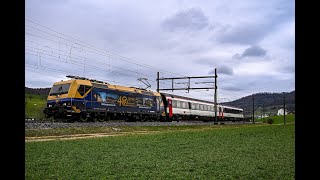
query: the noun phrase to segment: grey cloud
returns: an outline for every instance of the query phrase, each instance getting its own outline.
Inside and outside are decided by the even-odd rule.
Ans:
[[[262,25],[262,26],[247,25],[247,26],[236,27],[226,31],[227,32],[221,32],[221,34],[218,38],[217,36],[217,41],[221,42],[222,43],[228,43],[247,44],[253,44],[258,42],[266,33],[270,31],[270,29],[269,29]]]
[[[234,59],[240,59],[241,57],[242,56],[238,53],[235,54],[231,57]]]
[[[210,66],[213,67],[211,66],[216,66],[217,68],[217,73],[220,74],[233,75],[234,73],[233,69],[227,65],[217,65],[216,60],[215,58],[199,58],[201,59],[194,60],[194,62],[202,65]],[[208,74],[214,74],[215,72],[214,68],[213,70],[208,71]]]
[[[246,57],[261,57],[265,56],[267,51],[259,46],[258,45],[254,45],[250,47],[244,50],[244,51],[241,55],[238,53],[234,54],[232,58],[239,59]]]
[[[164,29],[170,31],[181,30],[199,30],[205,28],[207,25],[208,27],[208,19],[204,14],[200,8],[191,8],[184,11],[179,12],[172,17],[165,19],[161,24]]]
[[[218,66],[217,69],[217,74],[220,74],[233,75],[234,73],[232,68],[224,65],[220,66]],[[214,68],[213,70],[209,71],[208,75],[209,74],[214,74],[215,72]]]
[[[295,73],[295,64],[286,64],[284,65],[283,65],[279,67],[279,71],[285,73]]]
[[[216,59],[214,58],[205,57],[203,58],[199,58],[192,61],[196,63],[198,64],[205,65],[215,66],[215,63]]]
[[[266,54],[266,50],[265,50],[260,47],[256,45],[255,45],[253,46],[252,46],[248,48],[243,52],[241,56],[243,57],[250,56],[265,56]]]
[[[295,71],[295,66],[293,65],[291,66],[289,66],[286,70],[286,72],[289,72],[294,73]]]
[[[291,1],[284,1],[278,3],[276,7],[267,11],[261,13],[265,13],[263,20],[259,22],[243,23],[238,26],[226,26],[229,28],[220,29],[220,35],[215,39],[219,42],[224,43],[248,44],[255,44],[262,40],[266,35],[275,30],[278,26],[294,17],[294,3]]]
[[[238,87],[240,86],[222,86],[221,88],[222,90],[235,91],[241,91],[245,89]]]

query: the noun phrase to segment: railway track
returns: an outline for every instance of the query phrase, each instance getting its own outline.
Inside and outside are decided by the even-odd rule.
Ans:
[[[109,127],[131,126],[175,126],[196,125],[215,125],[215,123],[213,122],[191,121],[182,121],[176,122],[178,121],[166,122],[128,122],[121,120],[113,120],[105,122],[74,122],[70,123],[66,122],[56,122],[40,121],[35,120],[31,121],[25,121],[25,129],[39,129],[58,128],[62,128],[83,127],[104,127],[102,126]],[[253,122],[247,122],[241,121],[239,122],[218,122],[218,124],[248,124]]]

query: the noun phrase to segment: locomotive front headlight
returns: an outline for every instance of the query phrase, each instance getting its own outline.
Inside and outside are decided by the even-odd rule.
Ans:
[[[66,103],[63,103],[63,106],[66,106]]]
[[[51,103],[50,105],[49,103],[48,107],[52,107]]]

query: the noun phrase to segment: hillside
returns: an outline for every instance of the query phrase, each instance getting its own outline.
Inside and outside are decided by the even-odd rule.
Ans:
[[[283,108],[283,94],[281,93],[271,93],[266,92],[262,93],[258,93],[254,94],[254,101],[256,112],[257,110],[260,114],[261,113],[263,107],[264,113],[269,113],[274,114],[279,108]],[[243,108],[246,115],[247,114],[252,113],[252,108],[253,102],[252,95],[250,95],[230,102],[222,103],[223,104],[238,107]],[[286,108],[290,111],[295,111],[295,91],[291,91],[293,92],[285,93],[285,98]]]
[[[49,92],[51,88],[31,88],[25,87],[25,93],[30,94],[41,95],[48,96]]]

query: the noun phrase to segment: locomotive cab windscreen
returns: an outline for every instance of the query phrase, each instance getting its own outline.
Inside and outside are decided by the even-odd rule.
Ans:
[[[50,91],[49,94],[49,96],[54,96],[58,95],[67,94],[69,91],[71,84],[72,83],[67,83],[65,84],[59,84],[53,85],[53,86]]]

